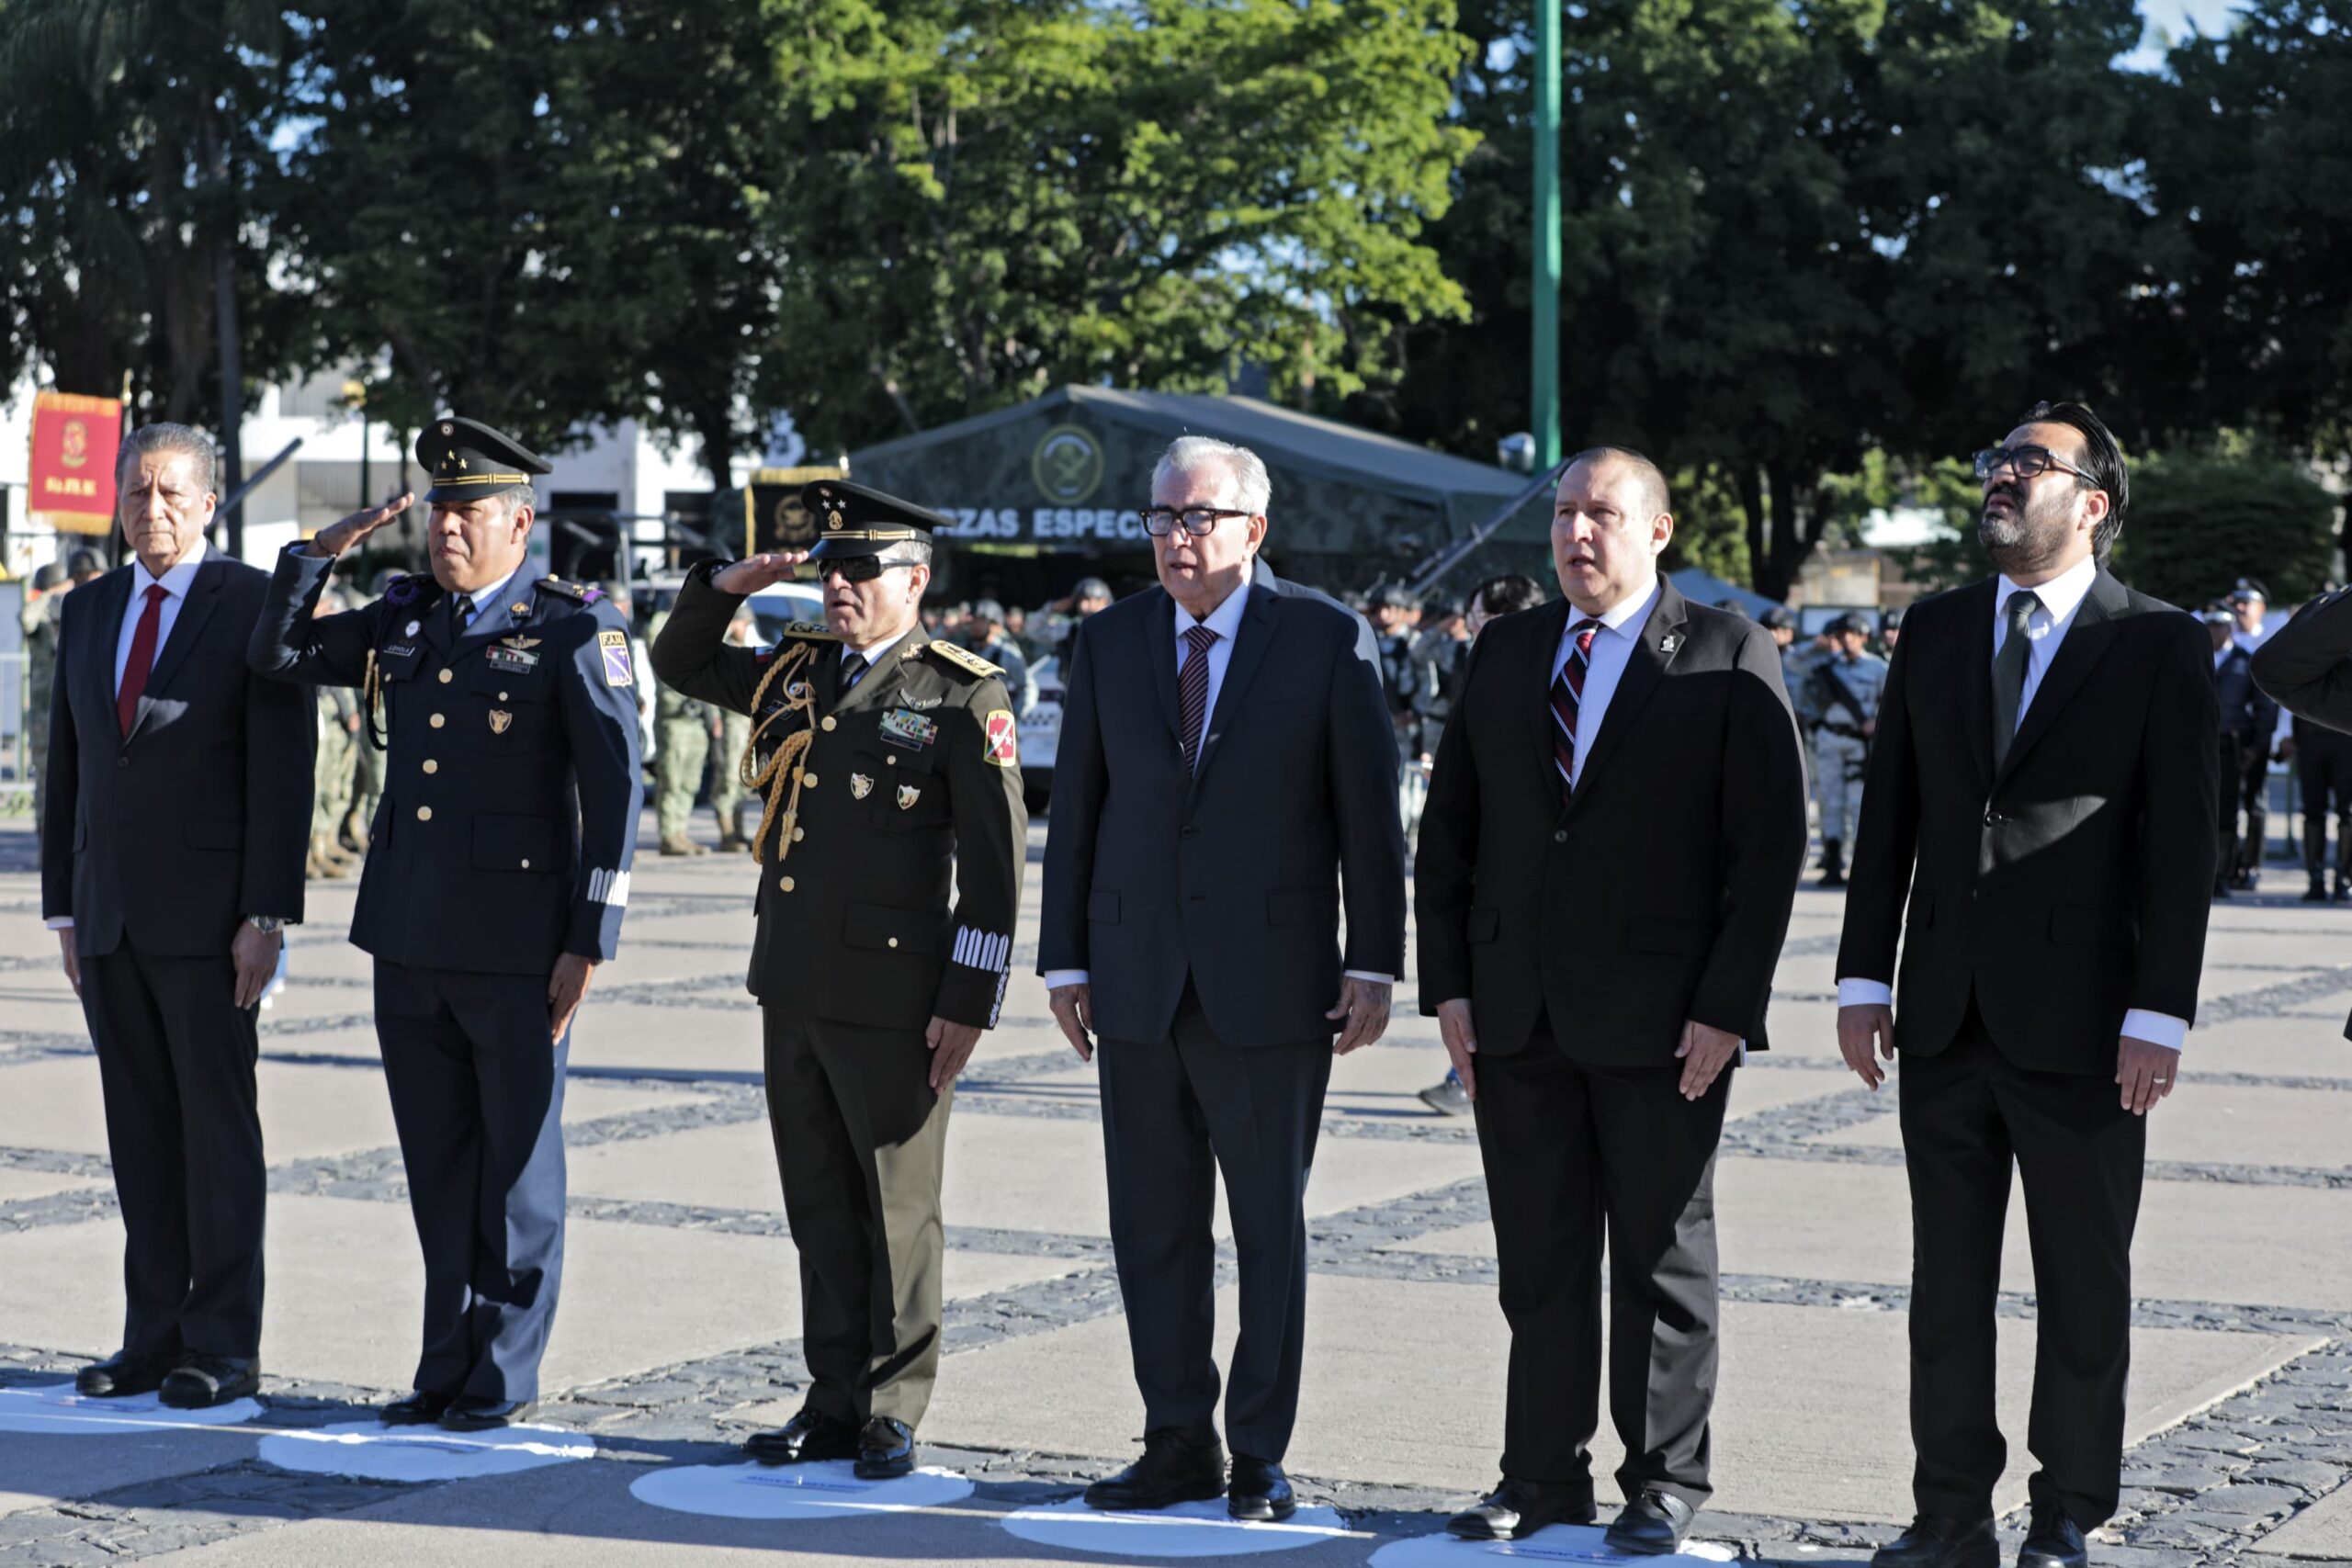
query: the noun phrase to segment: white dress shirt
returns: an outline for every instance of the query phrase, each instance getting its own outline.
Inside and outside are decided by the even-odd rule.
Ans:
[[[119,695],[138,626],[144,614],[147,590],[160,582],[167,595],[160,605],[153,659],[159,661],[198,570],[206,558],[207,546],[200,535],[189,553],[158,578],[151,574],[143,564],[133,558],[131,587],[119,631],[114,660],[114,692]]]
[[[1638,645],[1660,591],[1655,579],[1647,592],[1623,600],[1596,617],[1588,617],[1570,605],[1570,616],[1555,653],[1547,687],[1556,682],[1574,649],[1576,628],[1587,618],[1598,618],[1601,627],[1595,634],[1587,657],[1588,669],[1578,705],[1571,785],[1580,781],[1590,750],[1605,718],[1606,709],[1634,648]]]
[[[1249,585],[1246,580],[1232,590],[1205,617],[1195,617],[1181,603],[1173,605],[1174,656],[1179,675],[1192,653],[1184,635],[1194,626],[1204,626],[1219,634],[1205,653],[1208,685],[1203,721],[1204,732],[1209,716],[1214,715],[1225,676],[1230,665],[1234,645],[1248,604]],[[1048,970],[1042,978],[1048,989],[1089,983],[1089,970]],[[1395,976],[1349,970],[1345,976],[1385,985],[1394,984]]]
[[[2030,646],[2018,711],[2019,726],[2098,573],[2096,558],[2086,558],[2056,578],[2031,590],[2041,603],[2030,615],[2026,631]],[[2177,1051],[2183,1049],[2188,1027],[2187,1020],[2145,1010],[2128,1010],[2120,1033]],[[1838,987],[1839,1006],[1893,1005],[1893,988],[1883,981],[1840,977]],[[2022,589],[2004,574],[1997,581],[1995,598],[1993,644],[1996,665],[2007,638],[2007,608],[2010,596]]]
[[[841,657],[844,663],[853,652],[866,660],[869,673],[889,649],[901,642],[911,629],[911,626],[897,635],[868,645],[854,648],[843,642]]]

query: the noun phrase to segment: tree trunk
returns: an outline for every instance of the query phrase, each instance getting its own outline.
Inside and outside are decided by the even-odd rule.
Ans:
[[[1760,471],[1751,465],[1741,463],[1735,473],[1735,484],[1743,513],[1753,589],[1776,599],[1784,598],[1784,592],[1776,592],[1765,587],[1768,519]]]
[[[1796,474],[1784,463],[1767,464],[1762,474],[1769,497],[1769,525],[1765,531],[1766,547],[1759,553],[1755,547],[1755,532],[1751,524],[1751,560],[1755,592],[1783,602],[1818,541],[1826,515],[1818,503],[1817,484],[1801,484]]]

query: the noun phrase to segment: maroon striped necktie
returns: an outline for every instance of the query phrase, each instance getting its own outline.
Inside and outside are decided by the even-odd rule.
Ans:
[[[1554,724],[1554,759],[1565,788],[1573,786],[1577,720],[1592,641],[1600,625],[1596,619],[1586,618],[1572,627],[1573,648],[1549,689],[1548,699]]]
[[[1184,758],[1188,773],[1195,771],[1207,706],[1209,679],[1207,659],[1209,649],[1221,634],[1204,625],[1194,625],[1182,633],[1189,651],[1180,672],[1180,723]]]

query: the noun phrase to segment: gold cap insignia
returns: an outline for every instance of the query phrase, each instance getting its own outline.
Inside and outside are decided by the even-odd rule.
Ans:
[[[900,784],[897,791],[897,804],[901,810],[911,808],[918,799],[920,795],[919,785]]]
[[[851,786],[854,798],[862,800],[867,797],[873,787],[874,780],[869,776],[854,773],[851,776]]]

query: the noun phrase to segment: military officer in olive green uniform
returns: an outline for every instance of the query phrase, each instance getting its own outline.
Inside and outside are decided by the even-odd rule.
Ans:
[[[1000,1010],[1012,945],[1026,831],[1012,708],[995,665],[926,635],[918,619],[938,515],[842,480],[809,484],[803,501],[820,522],[812,555],[823,572],[826,626],[796,625],[763,652],[723,642],[743,596],[788,576],[802,555],[778,554],[695,569],[651,653],[658,679],[694,697],[752,716],[747,778],[764,807],[752,849],[759,866],[750,987],[763,1004],[767,1095],[789,1226],[800,1255],[808,1396],[789,1425],[750,1442],[752,1456],[775,1464],[852,1457],[866,1479],[903,1475],[913,1468],[914,1433],[935,1382],[942,1323],[941,1159],[955,1077]]]

